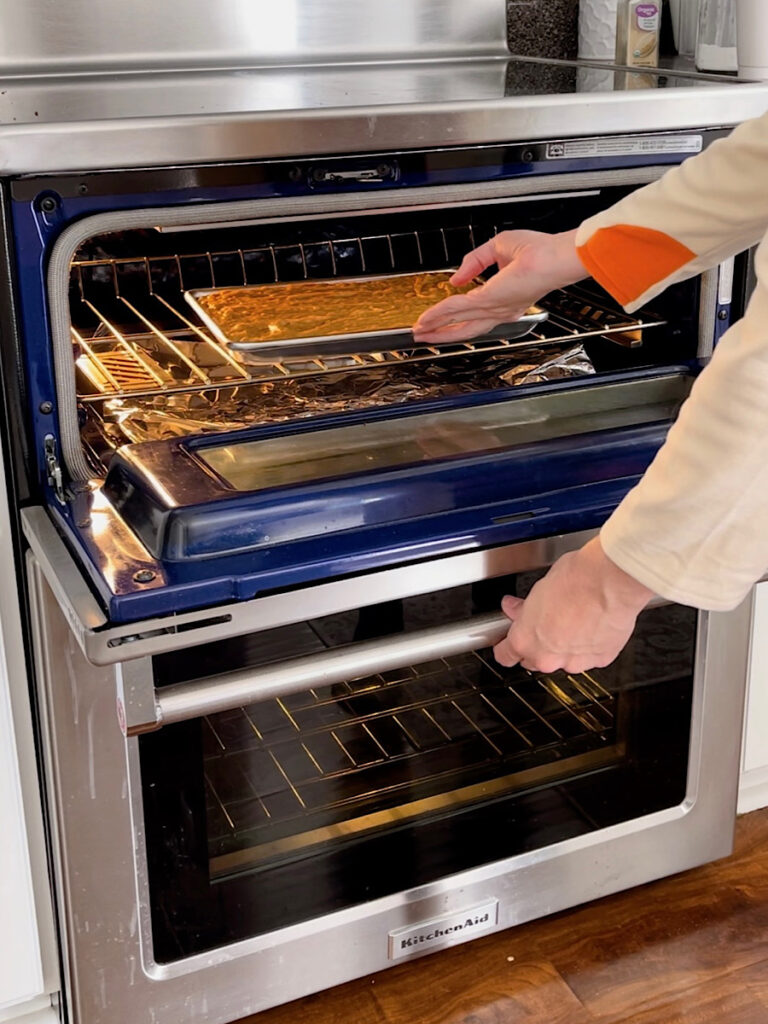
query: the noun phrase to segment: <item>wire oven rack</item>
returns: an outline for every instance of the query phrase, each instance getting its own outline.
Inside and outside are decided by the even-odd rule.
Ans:
[[[332,839],[499,795],[617,760],[620,752],[614,741],[615,699],[591,674],[534,674],[521,669],[501,670],[489,651],[448,658],[336,686],[310,690],[291,699],[267,702],[205,719],[207,813],[214,875],[252,867]]]
[[[371,354],[293,360],[258,366],[245,363],[217,342],[183,302],[184,290],[401,270],[405,267],[439,269],[455,262],[455,244],[444,229],[427,233],[417,231],[317,242],[193,254],[78,260],[72,266],[73,323],[72,336],[80,382],[80,401],[88,403],[110,398],[135,397],[241,387],[247,384],[394,364],[444,359],[472,354],[507,352],[607,335],[626,345],[640,344],[642,330],[665,322],[652,315],[630,316],[612,309],[582,289],[555,292],[541,303],[551,317],[523,340],[466,342],[438,348],[426,345]],[[476,242],[472,227],[467,225],[464,249]]]

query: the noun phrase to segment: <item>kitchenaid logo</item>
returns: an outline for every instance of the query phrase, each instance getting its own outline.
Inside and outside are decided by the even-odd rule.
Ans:
[[[420,953],[430,949],[466,941],[495,927],[498,922],[498,901],[494,901],[443,917],[393,931],[389,933],[389,959],[396,959]]]
[[[406,938],[400,939],[399,946],[401,950],[410,949],[422,944],[427,944],[460,932],[479,927],[490,922],[490,914],[487,910],[482,916],[478,915],[472,918],[468,918],[464,921],[451,926],[444,927],[437,927],[430,931],[417,933]]]

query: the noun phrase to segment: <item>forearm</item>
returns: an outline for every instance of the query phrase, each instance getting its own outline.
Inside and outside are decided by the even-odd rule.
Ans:
[[[633,310],[671,284],[706,270],[733,254],[757,243],[768,227],[768,113],[737,128],[728,138],[716,142],[705,151],[668,172],[661,180],[639,190],[582,224],[576,236],[576,246],[588,271],[628,309]]]

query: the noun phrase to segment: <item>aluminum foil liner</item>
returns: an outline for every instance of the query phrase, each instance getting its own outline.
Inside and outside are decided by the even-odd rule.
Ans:
[[[596,372],[590,359],[582,345],[577,345],[554,356],[550,352],[544,361],[517,365],[502,374],[501,378],[504,382],[515,386],[590,375]]]
[[[380,366],[240,386],[133,399],[106,399],[102,408],[102,428],[113,444],[134,443],[206,433],[238,430],[259,425],[413,402],[587,374],[596,372],[581,345],[564,350],[545,348],[525,351],[525,364],[506,357],[487,357],[479,362],[476,355],[443,361],[400,364],[384,363]]]

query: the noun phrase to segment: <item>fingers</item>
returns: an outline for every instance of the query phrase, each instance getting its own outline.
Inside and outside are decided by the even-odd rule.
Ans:
[[[459,295],[454,295],[444,299],[421,314],[414,327],[414,332],[433,330],[452,324],[462,322],[470,318],[485,315],[478,307],[475,295],[481,288],[475,291]]]
[[[517,654],[509,643],[507,637],[498,644],[494,646],[493,651],[494,657],[497,663],[504,667],[511,668],[518,664],[521,657]]]
[[[528,650],[519,650],[516,645],[514,625],[507,636],[493,648],[494,657],[498,664],[506,668],[511,668],[518,665],[527,671],[547,675],[561,670],[570,674],[579,674],[594,668],[604,667],[600,659],[581,657],[565,657],[561,655],[544,651]]]
[[[455,342],[466,341],[484,334],[496,326],[496,321],[488,319],[473,319],[447,325],[438,329],[425,331],[417,326],[413,331],[414,340],[420,344]]]
[[[513,622],[517,616],[524,603],[523,599],[509,595],[506,595],[502,600],[501,608],[504,614]]]
[[[493,651],[496,662],[507,669],[519,664],[526,671],[548,674],[561,670],[571,674],[578,674],[594,668],[605,667],[612,659],[606,652],[580,653],[560,653],[548,650],[516,621],[521,619],[526,600],[507,594],[502,600],[501,609],[511,623],[510,627],[504,639],[494,646]]]
[[[514,633],[514,626],[507,637],[493,648],[495,660],[503,667],[510,668],[518,664],[527,671],[546,674],[554,672],[563,667],[561,658],[557,655],[543,652],[530,652],[525,654],[516,647]]]
[[[510,668],[518,664],[521,657],[520,653],[514,647],[512,634],[514,626],[511,626],[504,639],[494,646],[493,651],[495,659],[501,666]],[[509,595],[505,595],[502,600],[501,609],[514,625],[515,619],[520,613],[524,604],[522,599]]]
[[[451,279],[451,284],[458,286],[468,283],[489,267],[497,262],[495,239],[492,239],[465,255],[459,268]]]

